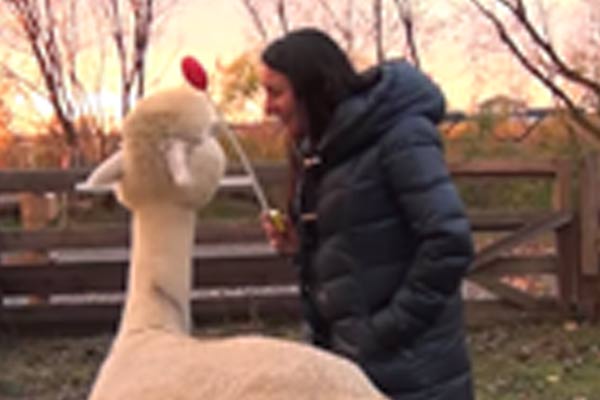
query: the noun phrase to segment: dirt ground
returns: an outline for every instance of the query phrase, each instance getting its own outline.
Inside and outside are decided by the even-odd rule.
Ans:
[[[600,329],[596,326],[582,325],[572,322],[556,321],[542,323],[536,322],[503,324],[470,329],[469,334],[478,400],[600,400]],[[0,334],[0,400],[80,400],[85,399],[96,371],[110,344],[111,336],[107,335],[69,338],[22,338]],[[245,325],[207,328],[196,332],[199,337],[211,337],[258,331],[294,339],[298,337],[297,326],[267,326],[255,323]]]

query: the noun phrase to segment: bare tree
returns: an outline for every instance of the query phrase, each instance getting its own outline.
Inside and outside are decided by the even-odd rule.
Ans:
[[[146,75],[145,71],[146,57],[155,20],[156,5],[154,0],[130,0],[126,2],[119,0],[103,0],[97,3],[104,14],[105,20],[109,22],[111,35],[116,50],[121,73],[121,99],[122,115],[126,115],[135,99],[142,97],[144,93]]]
[[[368,54],[372,55],[373,61],[380,62],[394,55],[400,55],[411,61],[419,68],[422,63],[419,48],[429,40],[424,36],[419,38],[415,23],[429,10],[424,6],[412,0],[396,0],[392,1],[376,0],[281,0],[275,2],[262,2],[258,0],[241,0],[251,20],[260,41],[264,43],[296,27],[309,25],[316,26],[332,34],[349,54],[363,59]],[[427,20],[431,27],[440,26],[439,19],[432,17]]]
[[[286,0],[278,0],[275,5],[275,11],[270,7],[272,3],[268,4],[259,0],[241,0],[246,10],[251,18],[253,24],[262,42],[267,42],[271,37],[276,36],[289,31],[290,25],[286,11]],[[277,19],[273,20],[271,15],[276,15]],[[270,29],[276,32],[271,33]]]
[[[382,62],[385,58],[384,43],[383,20],[383,4],[382,0],[373,0],[372,6],[373,8],[373,26],[374,36],[375,58],[378,63]]]
[[[415,20],[416,18],[413,5],[411,0],[394,0],[398,13],[398,18],[403,28],[404,32],[407,50],[406,52],[406,56],[417,68],[421,68],[421,63],[419,53],[416,35]]]
[[[64,133],[67,142],[72,148],[77,146],[77,137],[74,122],[77,107],[74,93],[81,88],[79,79],[75,73],[73,63],[73,58],[77,51],[76,33],[72,31],[73,27],[66,23],[61,24],[56,7],[52,7],[52,1],[5,0],[5,4],[14,17],[19,29],[29,45],[29,49],[36,61],[51,104],[55,110],[57,119]],[[68,0],[65,9],[76,10],[78,2]],[[11,70],[15,77],[19,75]],[[62,44],[62,39],[69,39]],[[71,65],[67,65],[67,61],[71,61]]]
[[[255,3],[251,0],[241,0],[248,13],[259,36],[262,42],[266,42],[269,38],[269,34],[266,27],[262,17]]]
[[[99,91],[90,80],[101,73],[108,53],[103,46],[105,30],[109,29],[121,68],[121,88],[122,112],[126,113],[132,102],[144,93],[146,55],[156,18],[156,0],[98,0],[90,3],[73,0],[5,0],[0,5],[5,24],[2,28],[1,42],[26,55],[32,55],[42,84],[38,83],[29,71],[24,73],[0,61],[0,68],[21,86],[36,92],[49,100],[62,135],[72,152],[72,162],[76,162],[78,151],[78,123],[90,123],[91,118],[81,118],[91,110],[91,94]],[[97,10],[102,10],[103,14],[99,16]]]
[[[561,52],[558,46],[550,37],[547,24],[538,24],[531,9],[531,3],[524,0],[495,0],[486,2],[481,0],[469,0],[477,9],[492,25],[500,40],[525,70],[546,88],[567,109],[575,123],[582,127],[587,137],[595,144],[600,145],[600,123],[590,115],[589,110],[582,109],[579,93],[583,93],[589,98],[600,99],[600,82],[597,75],[593,74],[592,68],[577,66],[565,51]],[[592,0],[587,2],[591,8],[586,10],[582,8],[586,14],[600,6],[598,0]],[[598,54],[598,45],[585,48],[584,54]],[[519,29],[508,29],[510,22]]]
[[[342,46],[350,53],[353,52],[355,43],[354,26],[354,18],[355,12],[353,0],[346,2],[344,12],[334,11],[332,7],[332,2],[327,0],[318,0],[319,4],[323,9],[327,19],[331,21],[331,24],[334,29],[339,32],[341,39]]]
[[[570,58],[577,69],[585,71],[595,82],[600,82],[600,1],[596,0],[588,0],[584,2],[587,7],[587,12],[583,14],[586,19],[585,25],[589,27],[586,34],[582,37],[574,36],[568,47],[570,50]],[[600,97],[592,91],[587,90],[583,90],[581,94],[581,102],[583,106],[600,113]]]
[[[278,0],[277,5],[277,15],[284,34],[288,32],[289,32],[289,26],[288,19],[286,11],[286,4],[285,0]]]

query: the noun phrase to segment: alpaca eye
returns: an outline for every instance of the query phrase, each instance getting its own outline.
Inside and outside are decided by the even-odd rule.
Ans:
[[[203,139],[205,137],[216,137],[226,131],[227,127],[226,123],[222,121],[216,121],[208,126],[205,130],[203,136],[202,134]]]
[[[206,136],[205,135],[201,135],[203,136],[192,138],[194,139],[190,140],[190,145],[193,146],[200,146],[204,144],[204,141]],[[209,133],[210,135],[210,132]]]

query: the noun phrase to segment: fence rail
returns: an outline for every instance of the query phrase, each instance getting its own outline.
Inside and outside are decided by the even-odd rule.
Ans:
[[[562,161],[520,163],[492,162],[450,165],[454,177],[464,179],[496,178],[509,179],[525,177],[550,180],[553,184],[552,208],[543,212],[527,213],[469,212],[474,233],[505,232],[504,236],[479,249],[469,277],[470,281],[492,292],[498,298],[495,303],[507,305],[514,309],[541,312],[559,309],[566,312],[587,303],[586,311],[594,310],[598,295],[592,299],[592,290],[582,291],[580,262],[582,245],[579,218],[581,214],[597,216],[597,209],[578,210],[583,202],[574,207],[571,200],[572,164]],[[3,258],[0,275],[0,328],[21,330],[43,326],[47,329],[98,329],[102,326],[113,328],[118,320],[127,274],[127,253],[123,251],[119,257],[103,257],[101,253],[107,249],[126,249],[129,244],[129,228],[123,223],[114,225],[47,227],[0,231],[0,249],[5,255],[14,252],[31,252],[39,256],[10,263]],[[227,221],[202,220],[198,226],[194,259],[194,289],[193,314],[196,321],[223,320],[240,317],[288,317],[299,315],[295,289],[295,272],[286,259],[273,253],[266,244],[257,220]],[[75,183],[83,179],[90,170],[0,171],[0,193],[28,192],[40,197],[45,192],[72,192]],[[556,277],[559,291],[555,296],[537,297],[508,283],[506,277],[547,275]],[[551,233],[554,238],[551,252],[542,254],[515,254],[514,248]],[[267,186],[281,185],[286,173],[282,165],[263,165],[256,168],[260,179]],[[239,194],[239,189],[226,189],[221,195]],[[35,296],[36,300],[28,300],[28,296]],[[21,297],[21,302],[9,300]]]

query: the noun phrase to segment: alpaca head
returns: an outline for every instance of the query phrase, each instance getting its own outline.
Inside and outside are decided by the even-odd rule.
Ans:
[[[189,87],[184,87],[159,92],[139,101],[124,121],[122,130],[123,142],[122,149],[99,166],[78,189],[91,190],[108,184],[117,183],[116,189],[118,198],[127,208],[134,209],[168,203],[190,208],[199,208],[205,205],[213,196],[224,173],[225,167],[225,156],[213,133],[219,125],[217,115],[206,93]]]
[[[152,203],[169,201],[192,207],[201,207],[211,199],[224,172],[224,154],[212,133],[217,123],[216,115],[206,94],[186,87],[162,92],[142,100],[128,116],[125,120],[123,128],[123,149],[124,173],[119,192],[120,200],[129,207],[140,207]]]

